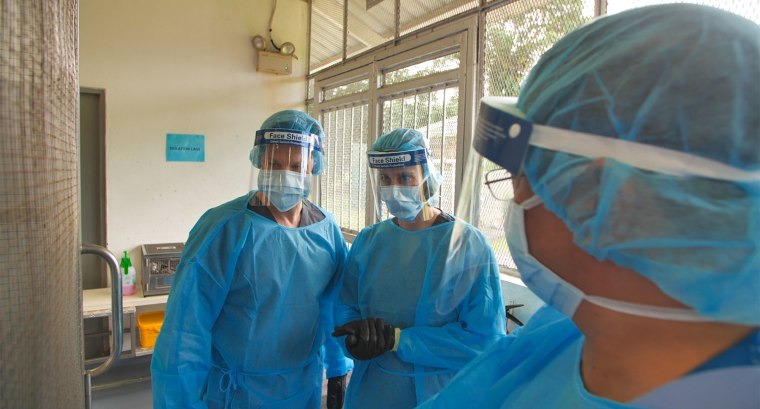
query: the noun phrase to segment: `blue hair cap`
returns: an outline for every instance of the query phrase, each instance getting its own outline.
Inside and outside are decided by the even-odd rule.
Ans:
[[[743,170],[760,170],[760,27],[747,19],[715,8],[689,4],[669,4],[638,8],[594,20],[565,36],[542,56],[525,81],[517,105],[533,123],[653,145],[717,161]],[[531,146],[523,166],[533,189],[548,209],[560,217],[573,233],[575,243],[600,260],[609,260],[646,276],[673,298],[718,321],[760,325],[760,180],[734,181],[668,175],[634,168],[609,158],[587,158]]]
[[[319,138],[320,145],[324,146],[324,141],[326,136],[320,123],[305,112],[294,110],[283,110],[272,115],[262,123],[260,129],[283,129],[313,134]],[[312,157],[314,162],[312,174],[319,175],[326,166],[327,159],[324,153],[315,149],[312,152]],[[261,164],[261,159],[265,150],[265,145],[255,145],[250,152],[249,158],[254,167],[260,168]]]
[[[427,138],[421,132],[414,129],[404,128],[397,128],[380,136],[372,145],[372,149],[375,151],[385,152],[392,151],[405,151],[418,149],[422,148],[429,149]]]

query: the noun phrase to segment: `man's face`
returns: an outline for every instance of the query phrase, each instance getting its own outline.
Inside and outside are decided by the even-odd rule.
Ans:
[[[285,145],[272,144],[266,147],[265,155],[262,159],[261,170],[285,170],[294,172],[311,174],[313,169],[313,159],[304,148]]]

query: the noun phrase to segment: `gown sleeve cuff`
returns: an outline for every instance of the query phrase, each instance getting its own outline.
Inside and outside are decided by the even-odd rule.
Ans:
[[[396,328],[394,329],[395,335],[394,333],[395,339],[394,346],[392,349],[392,351],[397,351],[397,350],[399,346],[399,342],[401,330],[400,328]]]

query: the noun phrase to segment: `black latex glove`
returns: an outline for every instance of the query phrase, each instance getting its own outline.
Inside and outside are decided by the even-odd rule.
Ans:
[[[343,409],[346,386],[346,375],[336,377],[328,378],[327,388],[326,407],[328,409]]]
[[[392,349],[395,343],[395,329],[391,325],[387,324],[380,318],[368,318],[364,320],[358,320],[350,322],[340,327],[336,327],[332,335],[336,337],[346,335],[345,343],[349,352],[355,359],[362,360],[368,360],[380,355]]]

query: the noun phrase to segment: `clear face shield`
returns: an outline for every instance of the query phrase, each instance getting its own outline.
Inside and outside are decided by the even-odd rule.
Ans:
[[[680,177],[694,176],[713,179],[733,181],[746,181],[757,177],[756,172],[747,172],[722,163],[682,152],[636,142],[535,124],[531,123],[517,107],[515,97],[484,97],[481,102],[471,151],[465,165],[465,176],[456,215],[479,227],[508,225],[509,213],[506,209],[513,200],[518,203],[530,199],[528,206],[534,206],[538,198],[533,199],[527,178],[521,171],[529,146],[578,156],[580,163],[595,163],[600,167],[608,160],[614,160],[642,170]],[[551,189],[551,181],[546,185]]]
[[[252,165],[250,181],[251,203],[255,205],[272,206],[281,212],[286,212],[296,207],[301,201],[309,196],[313,181],[314,160],[312,154],[315,150],[321,152],[321,146],[317,135],[285,129],[262,129],[257,131],[253,150],[250,155]]]
[[[509,217],[509,205],[516,196],[527,192],[527,179],[521,172],[521,165],[528,147],[528,139],[530,123],[524,120],[515,106],[516,99],[504,97],[489,97],[482,99],[471,151],[465,163],[464,178],[456,212],[459,221],[452,236],[451,249],[450,254],[457,255],[453,250],[464,247],[461,221],[466,221],[479,229],[486,237],[489,244],[494,250],[499,264],[513,270],[517,270],[504,239],[504,229]],[[502,116],[510,116],[510,123],[505,122]]]
[[[425,166],[433,166],[428,160],[428,154],[425,148],[420,148],[416,150],[388,152],[368,152],[368,162],[370,170],[370,181],[375,200],[375,205],[377,220],[383,220],[390,217],[396,217],[404,222],[427,221],[434,215],[429,205],[437,205],[437,195],[433,193],[432,184],[430,180],[430,167],[426,175]]]

